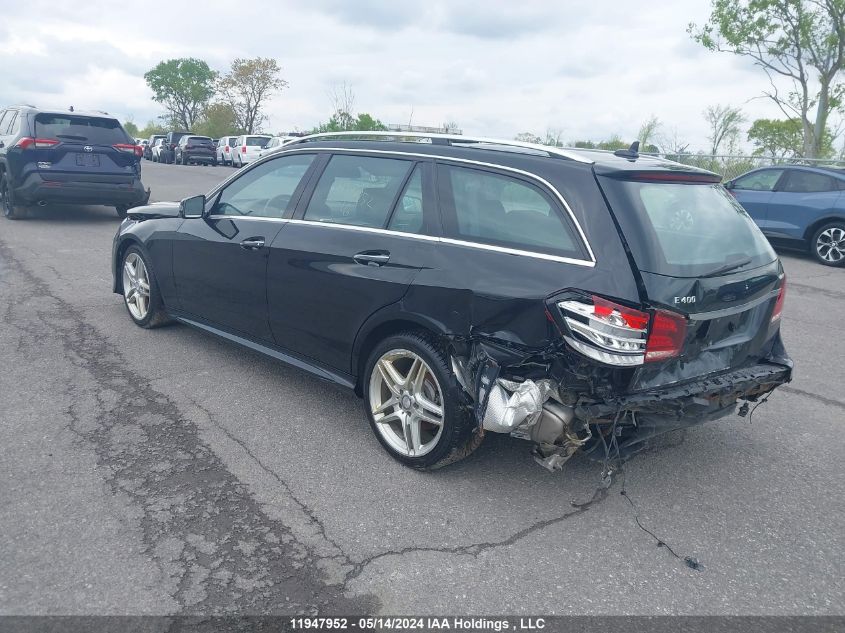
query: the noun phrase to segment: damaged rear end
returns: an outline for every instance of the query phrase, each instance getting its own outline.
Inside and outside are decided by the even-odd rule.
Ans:
[[[528,348],[485,336],[468,337],[453,348],[452,367],[467,395],[480,431],[507,433],[533,442],[536,461],[554,471],[580,450],[597,459],[623,459],[644,448],[656,435],[734,414],[746,415],[750,403],[758,402],[777,387],[791,379],[792,364],[781,342],[780,325],[787,281],[779,260],[756,225],[719,183],[718,175],[640,156],[632,160],[595,162],[592,174],[626,252],[629,269],[614,272],[634,277],[639,295],[636,301],[596,293],[588,287],[565,288],[546,298],[545,312],[550,344],[544,349]]]

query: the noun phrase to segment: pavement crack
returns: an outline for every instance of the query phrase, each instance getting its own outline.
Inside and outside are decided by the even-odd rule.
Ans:
[[[845,409],[845,402],[827,397],[789,385],[781,385],[779,389],[784,392],[790,393],[814,399],[826,405],[836,407],[841,409]]]

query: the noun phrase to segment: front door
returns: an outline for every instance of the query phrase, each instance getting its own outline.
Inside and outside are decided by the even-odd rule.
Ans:
[[[179,230],[174,251],[174,272],[181,311],[218,327],[266,342],[272,342],[268,321],[266,290],[269,247],[279,232],[285,228],[285,213],[294,208],[309,168],[314,158],[314,154],[299,154],[280,157],[247,170],[210,200],[206,217],[185,220]]]

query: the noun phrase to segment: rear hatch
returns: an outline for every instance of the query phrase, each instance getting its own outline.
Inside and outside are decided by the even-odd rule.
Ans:
[[[650,358],[635,372],[630,389],[636,391],[680,382],[716,373],[751,366],[770,356],[778,334],[785,279],[780,262],[766,239],[746,212],[718,183],[718,175],[701,172],[645,170],[641,172],[631,169],[596,175],[607,198],[640,277],[643,303],[664,316],[669,332],[665,351]],[[677,339],[673,344],[672,331]]]
[[[86,115],[40,113],[35,116],[34,129],[35,137],[26,149],[27,153],[32,152],[30,160],[36,164],[38,172],[44,180],[52,182],[87,182],[121,184],[131,184],[140,174],[140,157],[143,151],[124,130],[116,119]]]
[[[192,155],[213,157],[215,154],[215,150],[213,142],[209,137],[204,137],[192,136],[186,141],[185,150],[188,154]]]
[[[257,160],[263,147],[272,139],[268,136],[246,136],[244,142],[244,143],[239,149],[242,158],[246,160]]]

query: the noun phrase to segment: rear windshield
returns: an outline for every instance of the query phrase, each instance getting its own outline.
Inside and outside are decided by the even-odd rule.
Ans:
[[[744,209],[721,185],[706,183],[664,183],[617,180],[600,176],[601,186],[605,191],[639,268],[644,271],[678,277],[693,277],[707,275],[724,266],[746,262],[741,268],[748,269],[771,262],[776,256],[769,243]]]
[[[208,137],[190,136],[187,141],[194,144],[208,144],[213,141]]]
[[[245,144],[248,146],[255,146],[262,147],[269,142],[270,138],[264,137],[247,137],[245,140]]]
[[[94,144],[111,145],[121,143],[134,143],[133,139],[127,135],[116,119],[73,115],[40,113],[35,118],[35,137],[40,138],[53,138],[69,142],[81,142]]]

